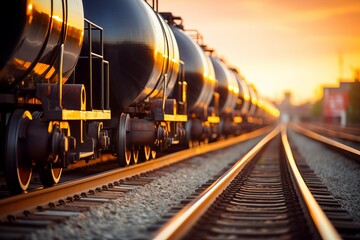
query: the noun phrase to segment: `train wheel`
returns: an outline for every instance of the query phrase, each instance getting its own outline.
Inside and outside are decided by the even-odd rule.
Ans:
[[[133,164],[137,164],[139,157],[139,149],[135,147],[132,151],[132,159],[131,163]]]
[[[193,148],[193,143],[191,139],[191,129],[192,121],[191,119],[186,123],[185,128],[185,146],[190,149]]]
[[[5,147],[5,176],[8,188],[11,193],[20,193],[26,190],[30,182],[32,174],[32,162],[24,156],[23,149],[27,148],[23,143],[26,137],[26,129],[29,123],[32,119],[31,112],[17,109],[12,114],[9,120],[6,132]]]
[[[189,148],[195,148],[199,146],[200,144],[199,140],[190,140],[189,143]]]
[[[150,158],[151,152],[151,147],[147,145],[144,146],[144,152],[143,150],[145,159],[147,162]]]
[[[53,186],[57,183],[59,182],[62,172],[62,168],[53,167],[53,163],[48,163],[50,164],[43,165],[39,165],[37,166],[39,173],[39,177],[41,182],[44,186],[45,187],[49,187]],[[42,112],[38,112],[36,111],[32,113],[33,120],[34,119],[40,119],[42,116]],[[69,126],[67,126],[67,134],[69,137],[70,133]]]
[[[143,145],[145,146],[141,146],[139,153],[139,161],[141,162],[145,162],[149,160],[151,155],[151,149],[149,145]]]
[[[53,167],[53,164],[49,163],[48,165],[42,166],[39,167],[39,175],[41,183],[45,186],[43,187],[49,187],[53,186],[57,183],[59,182],[62,172],[62,168]]]
[[[152,159],[155,159],[156,157],[157,152],[155,150],[151,150],[151,155]]]
[[[117,141],[116,143],[117,159],[120,166],[127,166],[130,164],[131,158],[132,153],[131,150],[127,145],[127,133],[128,126],[130,123],[130,116],[127,114],[122,113],[124,114],[121,114],[118,126]]]

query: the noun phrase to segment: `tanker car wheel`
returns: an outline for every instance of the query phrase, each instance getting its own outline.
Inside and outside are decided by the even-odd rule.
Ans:
[[[143,145],[145,146],[141,146],[139,154],[139,161],[141,162],[145,162],[149,160],[151,155],[151,147],[148,145]]]
[[[151,150],[151,155],[152,159],[155,159],[157,154],[156,150]]]
[[[5,151],[4,158],[5,164],[5,176],[7,184],[8,190],[12,193],[20,193],[26,190],[30,182],[32,174],[32,162],[24,156],[23,149],[27,148],[25,147],[24,141],[26,137],[26,130],[29,123],[32,119],[30,112],[25,110],[17,109],[12,114],[8,122],[8,125],[6,130],[5,145]]]
[[[117,131],[116,147],[117,157],[118,162],[120,166],[127,166],[130,164],[131,160],[132,152],[127,143],[127,127],[130,123],[130,116],[127,114],[122,113],[120,117],[118,126]]]
[[[53,186],[58,183],[61,177],[62,172],[62,168],[60,167],[56,167],[51,163],[50,163],[43,165],[41,164],[36,167],[38,167],[39,175],[40,180],[44,187],[49,187]],[[33,119],[38,119],[42,117],[42,112],[34,112],[32,113]],[[67,136],[70,136],[70,128],[68,124],[66,126],[66,131]],[[48,129],[52,128],[52,126],[58,123],[52,122],[48,123],[51,124]]]
[[[131,164],[137,164],[139,157],[139,147],[134,147],[132,151],[132,155]]]
[[[53,164],[49,163],[49,164],[42,166],[39,167],[39,175],[41,183],[45,186],[43,187],[49,187],[53,186],[57,183],[59,182],[62,172],[62,168],[53,167]]]

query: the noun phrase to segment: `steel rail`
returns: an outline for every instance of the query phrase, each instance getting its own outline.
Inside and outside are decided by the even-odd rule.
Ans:
[[[262,135],[270,131],[273,127],[270,126],[248,133],[226,140],[209,144],[167,155],[155,160],[123,168],[111,170],[85,178],[59,184],[55,186],[6,198],[0,200],[0,220],[10,214],[16,214],[25,209],[29,209],[52,202],[87,191],[94,188],[103,186],[115,181],[140,174],[193,157],[223,148],[225,148]]]
[[[331,139],[318,134],[302,127],[294,123],[291,123],[290,126],[293,130],[305,136],[333,147],[352,155],[356,160],[360,160],[360,151],[341,143]]]
[[[312,124],[305,124],[306,128],[310,129],[311,130],[326,134],[327,135],[333,137],[351,141],[356,142],[360,142],[360,136],[358,136],[351,134],[339,131],[329,129]]]
[[[341,239],[341,237],[334,227],[321,208],[311,193],[309,189],[303,179],[299,171],[295,162],[287,136],[287,125],[283,124],[281,128],[281,136],[283,147],[285,151],[290,167],[300,191],[301,194],[306,204],[307,208],[314,223],[322,239]]]
[[[278,126],[266,136],[252,149],[243,157],[230,169],[225,173],[215,182],[210,186],[201,194],[182,209],[152,236],[152,239],[162,240],[167,239],[178,239],[182,237],[211,205],[214,201],[227,187],[231,182],[239,173],[250,160],[252,160],[267,143],[279,134],[279,126]]]

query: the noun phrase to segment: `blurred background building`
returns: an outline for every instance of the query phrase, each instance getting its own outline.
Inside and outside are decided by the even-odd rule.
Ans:
[[[307,103],[295,106],[291,102],[291,92],[287,90],[284,94],[284,99],[279,105],[282,116],[282,120],[286,120],[290,119],[294,121],[320,121],[333,124],[348,125],[360,125],[360,69],[354,69],[354,79],[339,79],[339,83],[338,86],[332,87],[323,87],[323,97],[314,103]]]

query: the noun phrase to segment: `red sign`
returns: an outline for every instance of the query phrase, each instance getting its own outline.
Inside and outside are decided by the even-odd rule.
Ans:
[[[338,89],[325,89],[324,94],[324,117],[338,117],[342,115],[346,110],[348,103],[348,92],[339,91]]]

